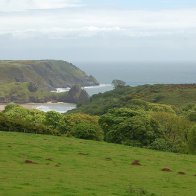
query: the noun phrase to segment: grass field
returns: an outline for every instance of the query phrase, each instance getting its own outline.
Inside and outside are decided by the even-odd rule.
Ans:
[[[93,195],[107,196],[114,195],[154,195],[173,196],[177,195],[188,196],[196,196],[196,163],[196,156],[192,155],[175,154],[130,147],[121,145],[110,144],[102,142],[88,141],[70,138],[52,136],[17,133],[0,132],[0,196],[15,195],[19,196],[38,195],[80,195],[84,196]],[[141,166],[131,165],[134,160],[140,160]],[[172,170],[171,172],[160,171],[164,168],[168,168]],[[184,176],[177,173],[179,172],[185,172]]]

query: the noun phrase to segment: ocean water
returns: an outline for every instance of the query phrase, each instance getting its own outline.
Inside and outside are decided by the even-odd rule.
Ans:
[[[75,62],[75,64],[87,73],[94,76],[101,83],[111,83],[115,79],[119,79],[125,81],[129,85],[153,84],[158,83],[170,84],[183,83],[196,83],[196,62],[112,62],[107,63],[103,62]]]
[[[90,96],[94,95],[95,94],[101,93],[112,90],[114,87],[110,84],[99,84],[101,85],[93,86],[83,87],[89,95]],[[54,92],[59,93],[63,92],[67,92],[71,89],[69,88],[57,88],[56,91],[51,91]]]
[[[65,103],[46,103],[44,104],[38,104],[40,105],[35,104],[34,107],[34,108],[45,112],[54,111],[61,113],[66,113],[68,111],[76,108],[76,105],[75,104]]]
[[[44,104],[34,104],[30,106],[33,108],[35,108],[42,111],[46,112],[51,111],[55,111],[61,113],[66,113],[68,111],[76,108],[76,104],[64,103],[46,103]],[[94,95],[95,94],[105,92],[113,89],[113,86],[110,84],[100,84],[99,86],[95,86],[85,87],[84,88],[90,96]],[[56,91],[52,91],[58,93],[62,92],[66,92],[70,90],[70,88],[57,88]]]

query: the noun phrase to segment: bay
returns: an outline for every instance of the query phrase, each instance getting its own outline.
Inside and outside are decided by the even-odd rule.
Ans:
[[[35,105],[34,108],[38,109],[45,112],[51,111],[55,111],[61,113],[66,113],[68,111],[76,108],[76,104],[64,103],[44,103],[46,104]],[[95,95],[93,94],[103,93],[107,91],[109,91],[113,89],[113,86],[110,84],[101,84],[97,86],[93,86],[83,87],[87,92],[90,96]],[[70,88],[57,88],[56,91],[52,91],[57,93],[66,92],[70,90]]]

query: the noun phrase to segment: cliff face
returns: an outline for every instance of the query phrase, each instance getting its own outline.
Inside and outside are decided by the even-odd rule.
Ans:
[[[80,85],[74,85],[70,90],[65,98],[66,103],[67,102],[76,103],[85,103],[89,101],[89,96],[87,92],[83,89],[82,89]]]
[[[0,83],[23,82],[29,82],[37,84],[41,88],[47,89],[62,88],[70,87],[76,84],[80,84],[82,86],[87,86],[98,85],[98,83],[94,77],[86,75],[87,74],[72,64],[65,61],[51,60],[41,60],[39,61],[29,60],[27,61],[0,61]]]

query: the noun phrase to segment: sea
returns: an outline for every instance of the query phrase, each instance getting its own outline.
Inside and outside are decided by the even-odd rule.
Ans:
[[[44,104],[39,105],[35,104],[34,103],[33,108],[38,109],[45,112],[51,111],[55,111],[61,113],[66,113],[66,112],[76,108],[76,104],[66,103],[46,103]],[[99,84],[101,85],[93,86],[83,87],[89,95],[90,96],[94,95],[95,94],[101,93],[112,90],[114,87],[110,84]],[[57,93],[66,92],[70,90],[70,88],[57,88],[56,91],[51,91]]]
[[[196,62],[72,62],[81,69],[85,71],[88,75],[92,75],[99,81],[100,85],[99,86],[83,87],[88,93],[91,96],[95,94],[102,93],[113,89],[113,86],[111,84],[114,79],[119,79],[125,81],[127,85],[134,86],[146,84],[173,84],[196,83]],[[64,113],[76,107],[76,105],[67,103],[59,103],[55,104],[44,104],[36,108],[46,112],[49,111],[54,110],[61,113]],[[66,89],[58,88],[55,92],[64,92],[69,90],[68,88]]]
[[[84,71],[88,74],[92,75],[101,83],[111,83],[115,79],[119,79],[125,81],[129,85],[136,86],[134,85],[153,84],[173,84],[192,83],[196,83],[196,62],[107,62],[109,63],[101,62],[76,62],[75,64]]]

